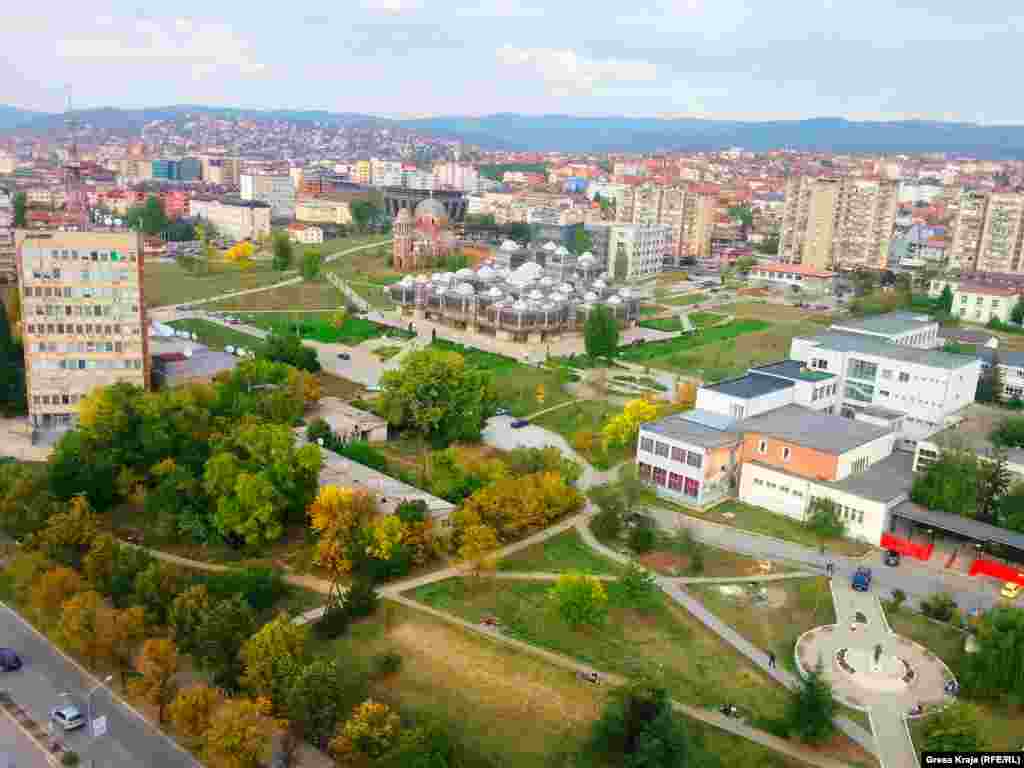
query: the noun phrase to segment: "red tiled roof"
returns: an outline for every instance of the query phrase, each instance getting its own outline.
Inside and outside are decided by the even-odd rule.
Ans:
[[[809,277],[824,278],[833,278],[835,273],[829,271],[819,270],[807,265],[797,264],[760,264],[752,266],[751,271],[760,270],[777,273],[791,273],[798,274]]]
[[[1021,288],[995,286],[990,283],[986,283],[967,281],[962,281],[957,290],[962,293],[979,294],[994,296],[1014,296],[1021,293]]]

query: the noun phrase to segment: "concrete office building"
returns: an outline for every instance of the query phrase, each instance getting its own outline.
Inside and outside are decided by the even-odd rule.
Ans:
[[[637,280],[655,276],[662,271],[665,255],[669,252],[671,238],[670,227],[663,225],[615,224],[608,229],[608,272],[613,279],[621,281]]]
[[[17,233],[18,267],[20,277],[29,415],[30,421],[36,431],[69,429],[77,420],[77,403],[95,388],[123,381],[145,388],[149,383],[146,312],[142,289],[144,266],[142,239],[140,233],[61,232],[21,232]]]
[[[266,203],[271,206],[271,215],[275,218],[290,218],[295,215],[296,203],[296,195],[295,188],[291,175],[253,174],[242,174],[240,178],[240,197],[244,200],[253,200]]]
[[[237,199],[219,199],[193,198],[190,203],[190,215],[211,221],[220,233],[237,241],[248,239],[255,240],[271,231],[271,208],[267,203]]]

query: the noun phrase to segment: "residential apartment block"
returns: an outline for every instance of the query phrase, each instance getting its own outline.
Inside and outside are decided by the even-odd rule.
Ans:
[[[60,430],[72,426],[77,420],[77,403],[94,388],[124,381],[143,387],[148,387],[147,322],[142,288],[144,265],[142,238],[139,233],[61,232],[17,232],[29,416],[35,430]]]
[[[853,178],[814,177],[794,177],[787,180],[780,232],[779,256],[783,262],[803,264],[820,270],[865,268],[884,269],[887,263],[898,201],[898,186],[894,181]]]
[[[683,187],[664,187],[646,184],[636,187],[624,187],[622,204],[616,207],[618,222],[646,225],[659,224],[668,226],[670,231],[669,256],[677,262],[683,258],[705,259],[711,256],[711,238],[718,210],[718,201],[716,195],[689,190]]]
[[[271,232],[271,208],[269,204],[254,200],[193,198],[190,203],[191,215],[210,221],[220,233],[236,240],[256,239]]]
[[[615,224],[608,229],[608,272],[614,280],[635,280],[653,276],[661,272],[665,256],[670,246],[670,230],[668,226],[660,225]]]
[[[1015,273],[1021,271],[1022,241],[1024,234],[1024,194],[1014,193],[993,193],[988,196],[981,236],[975,260],[969,269],[984,272],[1008,272]]]

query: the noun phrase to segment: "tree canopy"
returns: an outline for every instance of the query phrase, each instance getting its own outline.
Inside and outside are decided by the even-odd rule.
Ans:
[[[149,195],[144,204],[132,206],[126,213],[126,223],[129,228],[139,230],[148,235],[153,236],[159,235],[167,226],[169,222],[162,202],[156,195]]]
[[[284,271],[290,269],[293,261],[294,253],[293,245],[287,232],[283,231],[278,231],[274,233],[272,243],[272,253],[273,251],[272,265],[275,270]]]
[[[16,341],[11,330],[9,316],[4,302],[0,298],[0,415],[11,416],[19,415],[27,411],[24,364],[24,356],[22,344]]]
[[[617,353],[619,342],[619,328],[612,309],[602,304],[598,304],[588,313],[584,327],[584,338],[586,354],[590,357],[614,357]]]

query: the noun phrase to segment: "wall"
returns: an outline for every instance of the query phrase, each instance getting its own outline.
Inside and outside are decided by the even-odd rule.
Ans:
[[[802,477],[835,480],[839,457],[755,432],[747,432],[743,438],[742,462],[755,461],[775,466]],[[762,438],[766,444],[766,452],[762,453],[758,448]],[[783,448],[790,448],[790,453],[788,460],[783,459]]]
[[[867,466],[869,467],[891,455],[895,438],[895,433],[890,433],[875,440],[860,446],[843,454],[838,457],[836,480],[843,480],[851,474],[854,464],[862,458],[868,458]]]
[[[772,392],[757,398],[748,399],[734,396],[712,389],[702,387],[698,389],[696,407],[726,416],[736,418],[733,414],[732,407],[737,406],[743,408],[743,413],[738,418],[747,418],[789,404],[793,402],[793,387],[787,388]]]
[[[839,398],[838,393],[838,377],[815,382],[795,380],[793,390],[793,403],[817,411],[827,411],[831,413],[838,413],[836,406]],[[813,399],[816,390],[819,394],[818,399]]]

